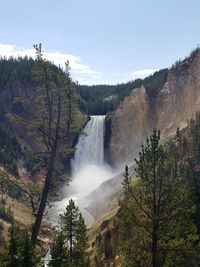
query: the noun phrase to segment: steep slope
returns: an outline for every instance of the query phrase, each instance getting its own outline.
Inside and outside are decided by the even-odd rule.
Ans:
[[[4,132],[6,131],[12,134],[21,147],[22,153],[21,157],[27,155],[27,151],[31,153],[45,150],[43,145],[35,137],[28,128],[26,124],[19,123],[18,117],[23,118],[26,122],[30,121],[35,112],[34,101],[38,91],[37,90],[39,85],[34,74],[36,67],[36,61],[30,58],[25,57],[16,59],[10,58],[8,59],[4,58],[0,58],[0,136],[1,140],[3,137],[1,129],[5,128]],[[80,112],[78,108],[74,105],[72,113],[73,120],[76,120],[76,131],[80,130],[87,121],[87,116]],[[64,141],[69,147],[73,146],[77,138],[77,135],[75,130]],[[58,67],[52,64],[50,66],[52,75],[52,79],[57,84]],[[65,164],[69,161],[69,157],[63,154],[58,156],[60,157],[60,161]],[[0,159],[0,165],[2,162],[1,157]],[[10,141],[6,142],[10,144]],[[2,149],[1,143],[0,148]]]
[[[106,155],[108,160],[115,166],[123,165],[129,163],[133,163],[134,157],[136,157],[142,144],[153,128],[157,128],[161,130],[161,138],[163,139],[175,133],[177,128],[184,128],[187,124],[189,120],[195,116],[196,112],[200,110],[200,53],[199,48],[193,52],[189,58],[175,64],[168,72],[167,80],[156,96],[150,97],[147,89],[143,86],[133,90],[131,95],[126,97],[116,110],[106,116],[107,124],[107,139],[109,140],[106,145]]]

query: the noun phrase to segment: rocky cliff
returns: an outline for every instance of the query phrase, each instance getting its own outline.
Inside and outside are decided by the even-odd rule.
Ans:
[[[153,128],[161,129],[161,138],[163,139],[175,133],[178,127],[181,129],[185,127],[190,119],[194,117],[196,112],[200,110],[200,52],[198,48],[192,55],[181,62],[177,62],[169,71],[166,81],[156,96],[150,97],[145,87],[143,86],[133,90],[131,94],[124,99],[116,110],[106,116],[106,133],[108,141],[106,144],[106,155],[111,164],[117,166],[122,166],[133,162],[146,138],[149,135]]]

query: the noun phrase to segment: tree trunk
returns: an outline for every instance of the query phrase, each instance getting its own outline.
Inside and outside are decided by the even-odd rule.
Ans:
[[[155,223],[153,226],[152,241],[152,267],[158,267],[157,256],[157,229],[158,231],[157,226]]]
[[[44,185],[41,199],[37,215],[35,221],[32,231],[32,234],[31,239],[33,244],[35,245],[39,231],[41,224],[44,212],[46,205],[48,195],[51,181],[52,174],[53,172],[57,149],[57,144],[55,144],[53,149],[47,173],[45,180],[45,184]]]

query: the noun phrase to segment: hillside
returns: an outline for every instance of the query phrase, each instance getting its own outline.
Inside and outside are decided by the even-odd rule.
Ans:
[[[106,156],[110,163],[116,166],[122,166],[131,162],[137,156],[142,143],[143,143],[148,135],[152,132],[153,128],[161,129],[161,138],[163,139],[167,138],[175,133],[178,127],[181,129],[185,127],[190,119],[194,117],[196,113],[200,110],[200,54],[200,49],[198,48],[193,51],[189,57],[182,61],[177,62],[169,71],[165,82],[157,91],[153,98],[149,96],[148,89],[144,83],[136,89],[132,90],[131,94],[124,99],[116,110],[106,116]]]
[[[199,174],[200,166],[200,156],[199,152],[200,136],[200,114],[199,111],[196,115],[183,130],[177,130],[176,134],[164,140],[161,146],[167,157],[161,160],[163,165],[156,166],[156,193],[163,189],[163,200],[162,204],[165,209],[158,210],[159,216],[158,222],[160,231],[158,234],[159,238],[158,248],[159,252],[163,257],[158,257],[159,266],[165,266],[163,259],[170,262],[171,266],[198,266],[199,259],[198,255],[192,256],[198,251],[198,247],[200,228],[200,178]],[[152,230],[153,223],[152,218],[153,210],[152,206],[153,200],[151,197],[152,172],[147,172],[153,168],[149,152],[153,147],[152,133],[148,139],[140,149],[140,152],[135,163],[135,171],[129,170],[129,176],[127,173],[127,169],[121,177],[121,189],[109,195],[111,196],[103,200],[97,198],[97,202],[92,204],[90,208],[94,212],[99,209],[104,211],[103,215],[97,218],[90,231],[91,244],[93,257],[92,259],[94,266],[129,266],[151,266],[150,259],[144,257],[144,255],[151,255],[151,242],[147,246],[148,238],[153,239],[154,234]],[[175,238],[175,236],[180,229],[184,230],[184,225],[187,207],[191,201],[194,209],[188,218],[191,218],[196,228],[195,241],[181,254],[184,250],[187,242],[192,241],[192,235],[190,235],[190,241],[185,242],[188,228]],[[175,197],[176,206],[171,205],[169,211],[164,205],[169,201]],[[183,205],[183,188],[186,190],[189,197]],[[165,183],[160,187],[159,182],[161,179],[164,183],[173,181],[173,186],[167,187]],[[182,211],[186,211],[184,218],[179,221],[177,213]],[[171,166],[167,166],[167,173],[163,174],[166,158],[169,164],[172,159]],[[174,251],[172,261],[165,255],[171,252]],[[170,249],[165,251],[162,246],[162,237],[166,248],[169,244]],[[100,188],[93,193],[98,196],[100,192],[105,192]],[[166,242],[167,238],[172,238],[171,243]],[[165,231],[165,226],[170,235],[168,237]],[[172,223],[176,230],[169,228]],[[166,176],[172,174],[177,172],[176,176]],[[179,211],[173,212],[179,205]],[[163,168],[158,176],[159,168]],[[116,195],[119,201],[117,207]],[[179,186],[183,187],[179,193]],[[169,216],[162,215],[169,212]],[[180,222],[181,227],[177,226]],[[146,166],[145,169],[140,166]],[[109,209],[113,204],[113,208]],[[151,212],[149,216],[147,212]],[[142,168],[140,173],[139,168]],[[170,177],[171,180],[166,180]],[[136,191],[139,190],[139,195]]]
[[[186,209],[181,207],[176,212],[180,213],[180,219],[189,216],[185,224],[177,220],[177,231],[174,235],[178,234],[182,239],[184,226],[189,224],[188,230],[191,238],[188,242],[189,246],[195,246],[200,229],[199,218],[199,165],[200,159],[198,149],[200,137],[199,131],[200,91],[200,51],[198,47],[187,59],[178,62],[169,69],[161,70],[142,80],[138,80],[125,84],[113,86],[77,86],[73,83],[75,104],[72,114],[75,125],[72,132],[60,144],[61,148],[55,160],[53,179],[50,185],[53,193],[59,189],[62,182],[63,174],[66,170],[66,164],[72,155],[71,150],[77,140],[78,135],[88,118],[83,112],[88,111],[92,114],[99,114],[111,111],[106,116],[105,147],[105,154],[108,161],[114,166],[123,169],[125,164],[133,166],[135,157],[141,157],[142,166],[144,158],[140,155],[146,156],[143,148],[142,153],[138,154],[147,137],[151,134],[154,128],[160,129],[163,146],[158,154],[163,156],[155,171],[162,169],[156,176],[165,178],[170,194],[169,201],[173,200],[175,204],[180,205],[176,202],[179,197],[183,197],[183,202],[191,205]],[[5,230],[1,236],[4,245],[7,238],[8,226],[13,222],[13,214],[16,222],[20,224],[21,230],[28,225],[29,231],[34,220],[34,212],[33,207],[40,197],[45,178],[46,169],[38,156],[41,153],[48,154],[48,145],[45,151],[45,146],[30,129],[26,124],[20,124],[20,118],[24,121],[31,121],[34,116],[35,101],[38,95],[38,81],[34,79],[35,60],[24,58],[14,59],[1,59],[0,88],[1,121],[0,126],[0,154],[2,207],[0,211],[0,217],[4,222],[0,227]],[[130,197],[124,181],[124,188],[126,195],[120,186],[123,179],[123,172],[103,183],[88,196],[90,203],[88,210],[95,217],[95,222],[90,230],[90,245],[92,266],[120,266],[127,252],[128,260],[132,260],[131,256],[134,252],[139,261],[144,260],[139,257],[143,252],[136,253],[136,246],[130,246],[131,242],[136,242],[133,236],[141,235],[141,245],[143,237],[139,229],[135,232],[136,226],[131,214],[127,213],[126,206],[135,212],[134,207],[138,205],[138,201]],[[54,235],[43,223],[37,243],[37,249],[40,255],[44,255],[49,236]],[[146,173],[142,170],[134,181],[130,182],[127,170],[124,176],[131,190],[143,188],[137,185],[139,175]],[[56,66],[50,64],[51,76],[51,83],[59,86]],[[145,197],[144,191],[139,191],[139,202],[142,195],[142,209],[139,203],[139,216],[143,211],[143,205],[151,210]],[[132,166],[129,170],[131,179],[136,175]],[[130,233],[131,238],[126,240],[127,232],[130,227],[134,234]],[[150,228],[150,221],[145,221],[147,215],[140,217]],[[192,253],[198,258],[192,248],[188,247],[188,253]],[[86,234],[86,229],[81,220],[82,229]],[[64,144],[68,146],[68,151],[62,149]],[[150,168],[154,164],[147,164],[146,169]],[[157,145],[160,137],[155,135]],[[170,233],[165,229],[170,242]],[[11,211],[11,204],[17,211]],[[173,179],[168,172],[173,171]],[[189,194],[181,194],[183,189]],[[180,181],[184,188],[175,182]],[[150,189],[144,184],[145,191]],[[150,245],[151,240],[145,235]],[[173,220],[172,229],[176,226]],[[187,253],[180,248],[182,254]],[[61,134],[66,130],[61,128]],[[127,245],[132,249],[127,251]],[[149,169],[150,177],[153,172]],[[151,143],[154,137],[150,137]],[[180,195],[176,194],[180,189]],[[182,240],[176,239],[178,243]],[[168,211],[164,210],[168,216]],[[146,267],[145,263],[141,264]]]
[[[70,172],[69,163],[70,158],[74,151],[73,149],[79,133],[82,129],[87,120],[87,116],[80,112],[76,100],[76,92],[74,88],[74,84],[64,71],[49,62],[44,61],[48,67],[46,89],[49,91],[45,94],[41,95],[41,88],[45,87],[41,84],[41,72],[37,61],[26,57],[22,58],[20,57],[16,59],[10,58],[0,58],[0,145],[0,190],[1,198],[0,217],[1,221],[0,250],[8,238],[8,227],[15,221],[16,225],[20,224],[21,232],[25,227],[30,232],[37,214],[44,185],[49,162],[49,156],[53,147],[52,142],[59,124],[60,133],[63,137],[59,137],[59,146],[62,147],[53,158],[55,163],[52,167],[53,177],[49,184],[51,188],[49,198],[55,198],[59,193],[60,187],[66,178],[66,172]],[[65,89],[70,87],[71,106],[67,110],[66,99],[67,89],[62,95],[62,101],[56,90],[58,87],[61,93],[61,77],[69,81]],[[48,92],[51,96],[52,114],[48,117],[47,104]],[[46,136],[48,124],[46,122],[48,118],[51,123],[49,135]],[[62,104],[63,108],[58,111],[56,103]],[[68,121],[70,124],[68,132],[64,126]],[[39,239],[44,237],[42,235],[44,223],[41,228]],[[45,242],[42,241],[39,247],[40,253]],[[60,114],[63,114],[63,121]],[[67,113],[70,116],[68,120]],[[49,137],[47,144],[47,136]]]
[[[154,98],[158,93],[160,89],[166,81],[168,72],[168,69],[165,69],[158,71],[148,77],[144,79],[138,79],[125,83],[113,85],[95,85],[91,86],[81,85],[77,85],[77,91],[81,97],[80,102],[80,108],[86,113],[93,115],[102,115],[107,113],[116,109],[120,103],[126,96],[130,94],[132,90],[137,88],[144,84],[147,90],[147,94],[148,94],[150,98]]]
[[[6,165],[6,161],[8,161],[8,167],[11,168],[11,164],[7,158],[10,157],[11,162],[13,157],[16,161],[21,158],[26,158],[29,153],[31,158],[33,152],[40,151],[44,149],[34,136],[31,135],[27,125],[19,122],[18,118],[24,119],[26,122],[30,121],[34,113],[34,100],[37,95],[37,89],[39,85],[37,79],[35,78],[36,64],[32,58],[24,57],[25,58],[20,57],[16,59],[12,58],[7,59],[5,58],[0,58],[0,116],[1,120],[0,125],[1,142],[5,142],[5,144],[1,143],[1,148],[7,147],[10,142],[10,148],[8,152],[13,155],[7,156],[5,154],[5,159],[1,158],[0,162]],[[76,121],[76,126],[79,131],[87,121],[87,117],[79,111],[77,104],[73,111],[73,116]],[[51,64],[51,68],[52,80],[56,83],[58,83],[57,78],[58,69],[55,65]],[[77,134],[73,133],[65,140],[68,145],[72,147],[77,137]],[[60,160],[64,163],[68,162],[69,158],[64,155],[60,155]],[[3,138],[6,133],[6,139]],[[29,168],[31,166],[28,161]],[[15,152],[12,152],[14,148]]]

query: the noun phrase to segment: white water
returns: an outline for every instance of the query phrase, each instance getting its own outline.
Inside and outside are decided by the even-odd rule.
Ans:
[[[84,129],[84,135],[80,136],[77,144],[74,159],[71,160],[72,177],[72,181],[69,186],[64,186],[63,191],[64,198],[60,201],[54,202],[52,207],[48,209],[48,213],[46,218],[50,223],[56,227],[60,226],[59,225],[59,215],[64,212],[67,205],[68,205],[69,199],[73,199],[81,212],[87,224],[91,225],[93,221],[93,218],[90,214],[85,208],[90,204],[89,200],[85,198],[89,194],[102,183],[106,180],[112,177],[112,173],[110,168],[108,166],[104,161],[104,132],[105,116],[91,116],[91,120],[87,124]],[[44,260],[45,267],[48,267],[48,263],[50,259],[50,250],[49,250]]]
[[[83,215],[87,224],[90,225],[93,221],[93,217],[89,214],[85,208],[90,204],[89,200],[85,198],[88,195],[103,182],[107,179],[109,179],[112,175],[111,171],[104,161],[104,130],[105,116],[91,116],[91,120],[87,124],[84,129],[84,135],[80,136],[77,144],[74,159],[71,160],[72,177],[72,181],[68,186],[64,186],[63,191],[64,198],[60,201],[53,202],[53,206],[48,211],[47,219],[54,225],[57,226],[59,221],[59,214],[63,213],[68,203],[69,199],[73,199],[79,208]]]

